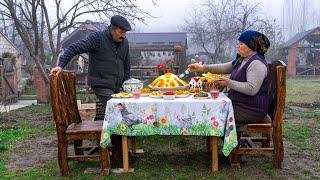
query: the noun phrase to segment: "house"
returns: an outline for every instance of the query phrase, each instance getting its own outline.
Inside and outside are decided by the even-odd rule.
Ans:
[[[287,58],[286,56],[288,73],[289,76],[304,75],[320,75],[320,27],[317,27],[297,34],[286,42],[283,46],[287,53]]]
[[[17,100],[18,93],[21,91],[22,86],[20,82],[21,82],[21,68],[22,58],[21,54],[15,45],[0,31],[0,67],[1,74],[0,85],[1,90],[0,95],[6,97],[8,101],[12,102],[10,98]],[[13,54],[14,58],[12,59],[4,58],[1,56],[5,53],[9,53]]]
[[[187,34],[184,32],[176,32],[154,33],[141,33],[127,32],[127,38],[129,42],[129,46],[131,62],[131,66],[154,66],[158,64],[162,63],[168,60],[174,60],[177,66],[180,66],[180,69],[185,69],[187,65],[186,62],[187,38]],[[100,23],[90,21],[86,20],[83,24],[64,39],[61,43],[63,48],[64,48],[76,41],[82,39],[86,37],[92,32],[106,29],[107,25]],[[84,75],[84,79],[87,71],[88,61],[88,54],[84,54],[75,57],[67,66],[66,69],[70,70],[74,70],[79,73],[79,77]],[[82,82],[86,82],[83,78]]]

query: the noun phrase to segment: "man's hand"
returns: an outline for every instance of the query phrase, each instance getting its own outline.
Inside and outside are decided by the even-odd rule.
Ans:
[[[63,67],[57,66],[53,68],[52,68],[50,72],[50,76],[51,75],[53,74],[58,76],[60,72],[62,72],[63,69],[61,68]]]
[[[192,64],[188,65],[188,68],[189,72],[202,72],[204,68],[203,65],[196,63],[194,64]]]

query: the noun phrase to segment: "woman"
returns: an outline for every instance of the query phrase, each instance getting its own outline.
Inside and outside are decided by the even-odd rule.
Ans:
[[[214,82],[224,87],[229,87],[228,97],[232,100],[235,114],[235,119],[237,127],[240,127],[250,123],[254,123],[265,122],[269,104],[268,99],[267,81],[268,65],[264,56],[270,46],[270,42],[266,36],[259,32],[249,30],[242,33],[238,39],[239,41],[237,48],[237,59],[231,62],[220,64],[204,65],[194,64],[190,64],[188,68],[190,72],[208,72],[222,74],[227,74],[231,73],[230,79],[225,79]]]

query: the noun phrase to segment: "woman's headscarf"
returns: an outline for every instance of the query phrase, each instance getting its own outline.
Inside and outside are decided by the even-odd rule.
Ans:
[[[245,44],[252,50],[256,52],[261,58],[265,59],[264,53],[265,54],[268,50],[268,49],[270,46],[270,42],[268,38],[263,34],[259,32],[250,30],[247,30],[242,33],[238,39],[241,42]],[[232,63],[234,66],[240,57],[240,56],[238,53],[236,58]]]

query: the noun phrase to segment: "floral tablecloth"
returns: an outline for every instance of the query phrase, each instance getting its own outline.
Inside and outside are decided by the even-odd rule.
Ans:
[[[195,99],[191,96],[184,98],[176,98],[173,100],[168,100],[145,97],[138,99],[128,98],[130,99],[112,99],[107,102],[106,113],[103,125],[103,132],[101,136],[101,141],[100,145],[104,148],[111,143],[110,134],[115,134],[129,136],[169,135],[185,135],[208,136],[224,136],[223,155],[228,156],[232,150],[237,144],[237,137],[234,116],[233,107],[230,99],[221,92],[219,98],[214,100],[209,98],[207,99]]]

